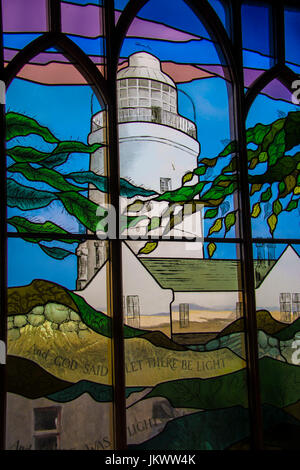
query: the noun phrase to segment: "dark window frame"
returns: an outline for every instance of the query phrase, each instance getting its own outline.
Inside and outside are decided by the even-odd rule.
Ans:
[[[33,408],[33,430],[34,448],[35,451],[36,449],[37,440],[46,438],[51,437],[55,437],[56,439],[57,447],[56,451],[60,449],[60,440],[61,428],[62,410],[62,406],[48,406],[46,407],[39,407]],[[38,412],[42,413],[46,413],[50,411],[56,411],[57,417],[57,421],[55,427],[48,429],[36,429],[36,413]]]

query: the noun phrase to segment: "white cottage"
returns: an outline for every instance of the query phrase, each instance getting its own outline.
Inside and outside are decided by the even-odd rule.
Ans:
[[[131,326],[143,328],[149,326],[150,316],[152,319],[152,323],[155,323],[155,317],[163,318],[164,322],[167,326],[165,333],[170,335],[171,317],[170,319],[171,305],[173,301],[173,291],[167,288],[163,288],[145,267],[126,244],[127,243],[123,243],[122,251],[123,285],[123,305],[125,322]],[[82,290],[75,292],[82,297],[92,306],[96,309],[101,311],[107,314],[107,262],[105,262],[99,271],[87,286]]]
[[[292,246],[288,246],[266,276],[261,282],[256,290],[256,303],[257,309],[265,309],[271,311],[280,311],[280,317],[282,321],[292,321],[298,317],[300,313],[300,259],[298,254]]]
[[[142,328],[159,329],[175,339],[179,335],[193,332],[198,333],[219,331],[241,315],[242,291],[239,278],[240,264],[239,260],[137,257],[127,244],[123,242],[123,305],[125,322],[130,325]],[[256,279],[256,300],[257,310],[266,309],[282,321],[291,322],[300,316],[300,257],[290,245],[282,254],[278,260],[254,260]],[[106,262],[85,289],[76,292],[85,298],[87,302],[97,309],[106,312]]]

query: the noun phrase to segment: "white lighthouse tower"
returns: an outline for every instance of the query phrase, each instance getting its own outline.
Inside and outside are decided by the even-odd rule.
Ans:
[[[160,194],[181,187],[183,176],[197,166],[197,158],[200,152],[200,145],[197,139],[196,125],[191,121],[178,114],[177,99],[177,89],[173,80],[161,70],[161,63],[157,58],[147,52],[139,52],[129,56],[129,65],[118,71],[117,80],[119,149],[120,157],[120,176],[134,185]],[[78,289],[84,287],[99,269],[99,265],[106,257],[103,241],[87,241],[78,248],[79,263],[78,268]],[[153,252],[152,257],[186,257],[187,253],[183,252],[186,247],[186,243],[173,241],[159,243],[157,249]],[[92,117],[92,131],[89,137],[89,143],[105,142],[106,126],[105,109]],[[105,175],[105,146],[90,156],[90,170],[100,175]],[[104,194],[97,190],[90,188],[89,198],[98,204],[104,203]],[[202,243],[197,242],[189,253],[189,257],[203,257],[203,248]],[[138,252],[146,241],[128,242],[134,252]],[[164,208],[153,200],[151,208],[153,214],[159,215]],[[188,185],[197,183],[197,179],[193,178]],[[200,237],[198,228],[196,236]],[[124,199],[121,204],[124,208]],[[131,202],[127,198],[126,203]],[[140,230],[140,226],[134,230]]]

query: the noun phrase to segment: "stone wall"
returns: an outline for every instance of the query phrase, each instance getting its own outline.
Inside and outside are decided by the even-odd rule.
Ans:
[[[29,325],[32,327],[38,327],[43,325],[47,322],[53,330],[58,330],[64,333],[75,332],[77,333],[79,337],[83,338],[90,329],[82,322],[80,315],[65,305],[54,303],[47,303],[47,305],[34,307],[27,315],[10,315],[8,318],[8,340],[15,340],[20,337],[24,328]]]

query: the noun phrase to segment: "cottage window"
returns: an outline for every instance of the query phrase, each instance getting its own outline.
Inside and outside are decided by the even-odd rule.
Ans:
[[[160,192],[164,192],[172,190],[172,182],[171,178],[162,178],[161,176],[160,181]]]
[[[61,407],[48,407],[44,408],[34,408],[34,450],[55,450],[59,449],[60,424],[61,416]]]

